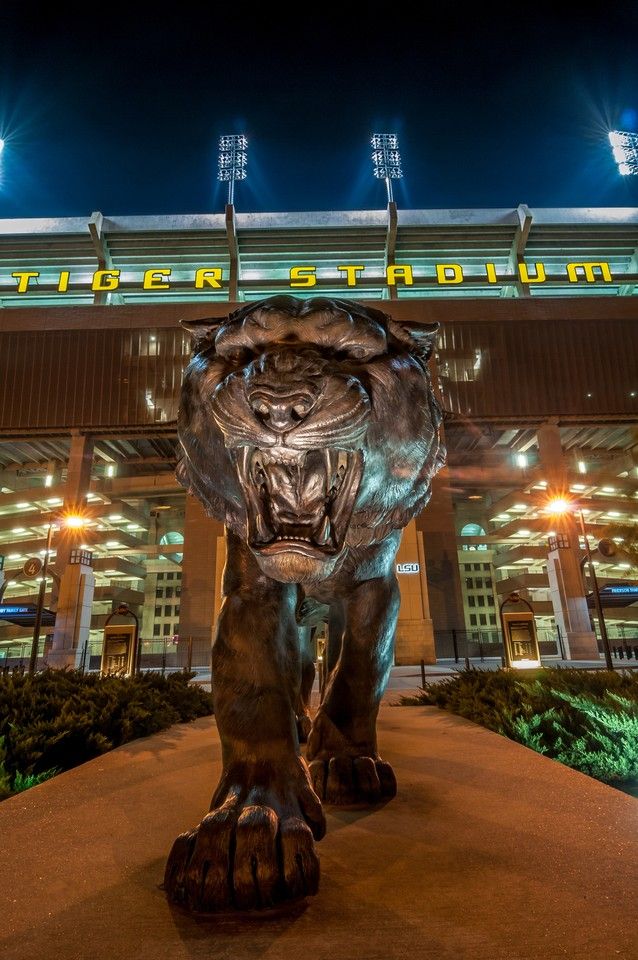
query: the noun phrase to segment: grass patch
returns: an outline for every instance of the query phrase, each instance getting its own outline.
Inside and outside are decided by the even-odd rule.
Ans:
[[[401,705],[434,705],[469,719],[579,771],[607,783],[627,783],[638,778],[638,677],[634,672],[592,671],[551,668],[523,674],[505,670],[483,671],[472,669],[428,686],[413,697],[400,697]]]
[[[0,800],[5,798],[132,740],[158,732],[178,722],[186,722],[213,712],[211,695],[189,682],[193,674],[175,673],[164,677],[157,673],[147,673],[129,678],[83,674],[77,670],[48,670],[31,676],[25,673],[0,671]]]

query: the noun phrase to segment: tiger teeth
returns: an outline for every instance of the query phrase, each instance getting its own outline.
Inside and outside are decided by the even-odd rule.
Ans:
[[[320,527],[316,535],[316,543],[321,546],[325,545],[330,538],[331,532],[331,527],[330,520],[327,514],[325,514]]]

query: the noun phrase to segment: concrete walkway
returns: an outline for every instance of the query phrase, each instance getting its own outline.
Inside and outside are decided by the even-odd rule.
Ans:
[[[202,720],[120,748],[0,805],[0,956],[5,960],[260,960],[466,960],[611,960],[634,960],[638,955],[638,802],[466,721],[431,708],[382,707],[379,737],[383,755],[395,765],[400,795],[386,806],[368,811],[329,810],[327,837],[319,844],[323,880],[318,898],[277,917],[197,920],[169,906],[158,887],[173,836],[196,823],[206,810],[219,768],[219,745],[213,719]]]

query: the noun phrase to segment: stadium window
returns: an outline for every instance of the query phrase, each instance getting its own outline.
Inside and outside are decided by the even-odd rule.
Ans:
[[[489,615],[490,623],[491,625],[495,626],[496,624],[496,616],[495,614],[491,614]]]
[[[479,616],[479,620],[480,624],[484,626],[487,625],[487,618],[485,614],[480,614]]]
[[[468,599],[468,605],[473,608],[476,604],[475,597],[473,596],[469,596]]]
[[[174,589],[173,587],[167,587],[166,590],[165,595],[167,599],[173,597]]]
[[[482,566],[478,563],[474,563],[473,566],[474,571],[480,571],[481,567]]]
[[[160,634],[160,626],[159,624],[155,624],[153,628],[153,636],[157,638]]]
[[[466,584],[466,588],[469,589],[473,589],[473,579],[471,578],[466,578],[465,582]]]
[[[477,619],[476,614],[471,614],[470,617],[470,621],[471,625],[476,626],[477,622]]]
[[[471,564],[467,563],[464,563],[463,567],[465,572],[471,572]]]
[[[164,608],[164,616],[172,616],[172,612],[173,608],[172,605],[165,605]]]
[[[161,616],[161,606],[155,606],[155,617],[157,617]]]
[[[477,597],[478,606],[483,607],[485,606],[485,598],[482,594]]]
[[[172,625],[169,623],[164,623],[162,631],[164,636],[169,636],[172,632]]]
[[[156,591],[156,598],[160,598],[160,599],[164,597],[164,589],[162,588],[157,588]]]

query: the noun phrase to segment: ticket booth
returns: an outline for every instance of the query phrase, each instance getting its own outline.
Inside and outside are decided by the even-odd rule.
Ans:
[[[520,669],[540,667],[541,661],[534,615],[531,605],[517,594],[512,594],[501,604],[500,613],[504,653],[504,662],[506,667]],[[503,609],[506,604],[515,605],[519,609],[506,611]]]

